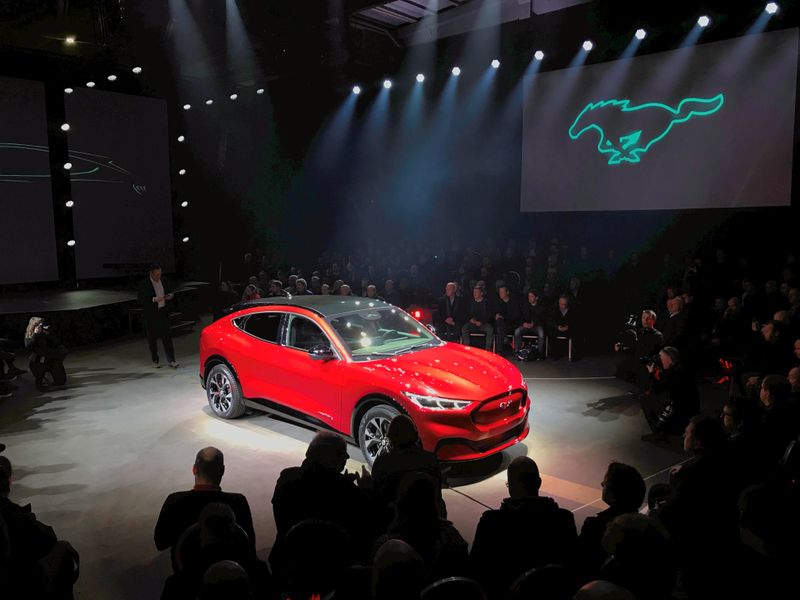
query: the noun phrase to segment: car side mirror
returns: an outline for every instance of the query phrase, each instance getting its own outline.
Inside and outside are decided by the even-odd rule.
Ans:
[[[319,344],[312,347],[309,351],[308,356],[313,360],[326,361],[333,360],[335,356],[333,349],[329,345],[325,344]]]

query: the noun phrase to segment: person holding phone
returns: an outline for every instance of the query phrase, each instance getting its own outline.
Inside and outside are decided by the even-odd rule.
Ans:
[[[180,365],[176,361],[170,330],[168,303],[174,298],[169,285],[162,277],[162,270],[160,265],[154,264],[149,268],[149,277],[139,286],[138,299],[143,309],[144,322],[152,361],[155,368],[159,368],[160,364],[157,343],[160,337],[170,367],[176,368]]]

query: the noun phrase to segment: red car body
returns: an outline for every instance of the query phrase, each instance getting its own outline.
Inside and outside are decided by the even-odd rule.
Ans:
[[[432,336],[431,347],[373,360],[355,360],[330,320],[331,316],[365,308],[367,300],[326,296],[304,296],[255,301],[211,324],[202,331],[200,342],[200,376],[204,386],[212,368],[223,362],[234,373],[248,408],[279,412],[340,433],[356,440],[361,419],[370,407],[383,403],[408,414],[417,425],[424,449],[436,452],[441,460],[456,461],[479,459],[518,443],[528,435],[530,403],[525,382],[519,370],[507,360],[483,350],[454,343],[446,343]],[[308,351],[290,347],[284,337],[288,315],[302,316],[314,322],[326,336],[335,357],[326,361],[313,360]],[[242,330],[243,319],[249,315],[266,312],[281,313],[283,331],[276,343],[264,341]],[[443,410],[423,407],[410,400],[407,393],[470,401],[467,407]],[[405,315],[401,310],[382,302],[368,304],[391,309]]]

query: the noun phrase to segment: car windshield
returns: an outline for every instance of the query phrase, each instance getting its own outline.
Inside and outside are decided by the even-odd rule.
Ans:
[[[359,361],[372,360],[439,345],[441,342],[422,325],[400,309],[392,308],[383,308],[379,309],[368,309],[331,318],[329,322],[354,359]]]

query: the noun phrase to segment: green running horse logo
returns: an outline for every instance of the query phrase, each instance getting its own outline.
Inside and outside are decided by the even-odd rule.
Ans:
[[[608,164],[639,163],[642,156],[648,152],[652,146],[666,137],[675,125],[685,123],[693,118],[712,115],[720,110],[724,103],[724,96],[720,93],[711,99],[687,98],[681,101],[676,108],[660,103],[648,103],[632,107],[630,100],[606,100],[588,104],[576,118],[569,130],[569,135],[572,140],[577,140],[585,133],[593,129],[599,133],[598,151],[604,155],[609,154]]]

